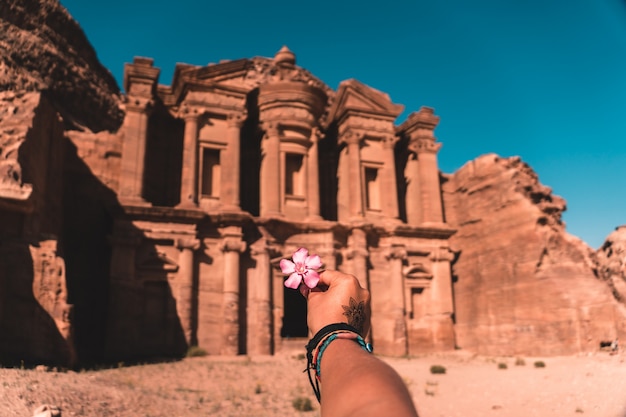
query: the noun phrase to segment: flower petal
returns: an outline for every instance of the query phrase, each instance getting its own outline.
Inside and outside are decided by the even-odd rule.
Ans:
[[[304,281],[307,286],[312,289],[316,287],[320,279],[320,278],[319,274],[315,271],[311,270],[304,276]]]
[[[307,257],[305,262],[305,266],[309,269],[319,269],[322,265],[321,259],[320,259],[319,255],[312,255]]]
[[[296,289],[298,288],[302,280],[300,274],[293,272],[289,277],[284,283],[285,287]]]
[[[307,258],[308,254],[308,250],[305,248],[299,248],[292,256],[293,262],[296,264],[300,263],[304,263]]]
[[[280,262],[280,267],[283,274],[291,274],[296,271],[295,270],[295,264],[289,260],[287,259],[282,259]]]

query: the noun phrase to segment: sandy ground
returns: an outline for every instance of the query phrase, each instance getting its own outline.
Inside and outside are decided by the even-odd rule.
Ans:
[[[294,351],[271,357],[213,357],[191,358],[179,362],[131,366],[120,364],[119,368],[98,371],[60,372],[14,369],[0,369],[0,416],[32,416],[35,408],[43,404],[53,404],[61,407],[63,416],[124,416],[133,417],[180,416],[297,416],[318,417],[319,409],[304,372],[304,359]],[[626,354],[612,355],[603,352],[582,356],[542,358],[523,358],[525,365],[516,365],[516,358],[486,358],[458,351],[450,353],[399,359],[383,358],[399,372],[412,394],[421,417],[488,416],[498,417],[567,416],[596,417],[626,417]],[[295,410],[293,400],[305,401],[311,401],[313,410],[305,412]],[[446,374],[433,375],[429,372],[432,364],[446,367]],[[535,368],[533,364],[540,359],[546,368]],[[499,369],[499,363],[506,363],[507,369]]]

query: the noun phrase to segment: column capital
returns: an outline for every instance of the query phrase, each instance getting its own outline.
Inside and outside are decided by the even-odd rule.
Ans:
[[[382,139],[383,147],[389,149],[393,149],[396,143],[398,142],[399,138],[398,136],[389,134],[391,135],[384,135]]]
[[[250,254],[251,256],[268,255],[269,257],[269,253],[267,244],[264,240],[260,239],[250,245],[249,244]]]
[[[410,142],[409,149],[415,152],[419,155],[421,153],[425,153],[436,154],[439,150],[443,144],[436,142],[431,138],[425,138],[419,138]]]
[[[279,123],[274,121],[264,121],[262,122],[261,123],[261,127],[265,132],[263,139],[267,139],[271,137],[274,137],[279,135]]]
[[[429,259],[434,262],[438,262],[445,261],[452,262],[455,257],[455,253],[449,248],[445,247],[441,247],[433,250],[429,255]]]
[[[241,128],[243,125],[247,117],[247,111],[244,110],[240,112],[232,112],[228,113],[226,119],[228,128],[229,127],[234,127]]]
[[[362,248],[357,248],[355,249],[350,249],[345,252],[345,257],[349,260],[359,257],[365,257],[369,256],[369,252],[366,249]]]
[[[314,127],[311,129],[310,140],[312,142],[317,142],[325,137],[325,133],[318,127]]]
[[[223,252],[237,252],[241,253],[245,251],[247,246],[246,242],[232,238],[228,238],[223,240],[219,247]]]
[[[128,96],[127,101],[125,105],[127,111],[132,111],[141,113],[148,114],[153,110],[154,100],[151,98],[139,96]]]
[[[389,249],[385,254],[385,258],[389,260],[394,259],[396,259],[403,260],[407,258],[407,252],[405,247],[403,246],[393,246],[389,248]]]
[[[340,137],[339,142],[343,142],[349,145],[357,144],[358,145],[364,137],[364,133],[351,130],[348,130]]]
[[[205,112],[206,110],[204,107],[196,105],[189,104],[187,103],[183,103],[178,112],[178,117],[187,120],[199,119]]]
[[[198,239],[190,237],[184,237],[186,238],[181,238],[177,239],[176,243],[176,247],[179,249],[190,249],[194,251],[200,248],[200,242]]]

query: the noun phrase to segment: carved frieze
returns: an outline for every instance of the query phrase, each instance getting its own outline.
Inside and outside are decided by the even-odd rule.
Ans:
[[[220,114],[227,114],[227,110],[235,110],[242,111],[245,107],[245,96],[241,94],[236,94],[223,90],[215,91],[191,91],[187,93],[185,100],[187,103],[205,107],[209,111],[213,110]]]

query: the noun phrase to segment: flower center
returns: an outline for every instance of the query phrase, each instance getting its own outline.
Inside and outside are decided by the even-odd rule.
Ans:
[[[295,269],[298,274],[302,275],[306,274],[307,270],[306,265],[305,265],[301,263],[297,263]]]

